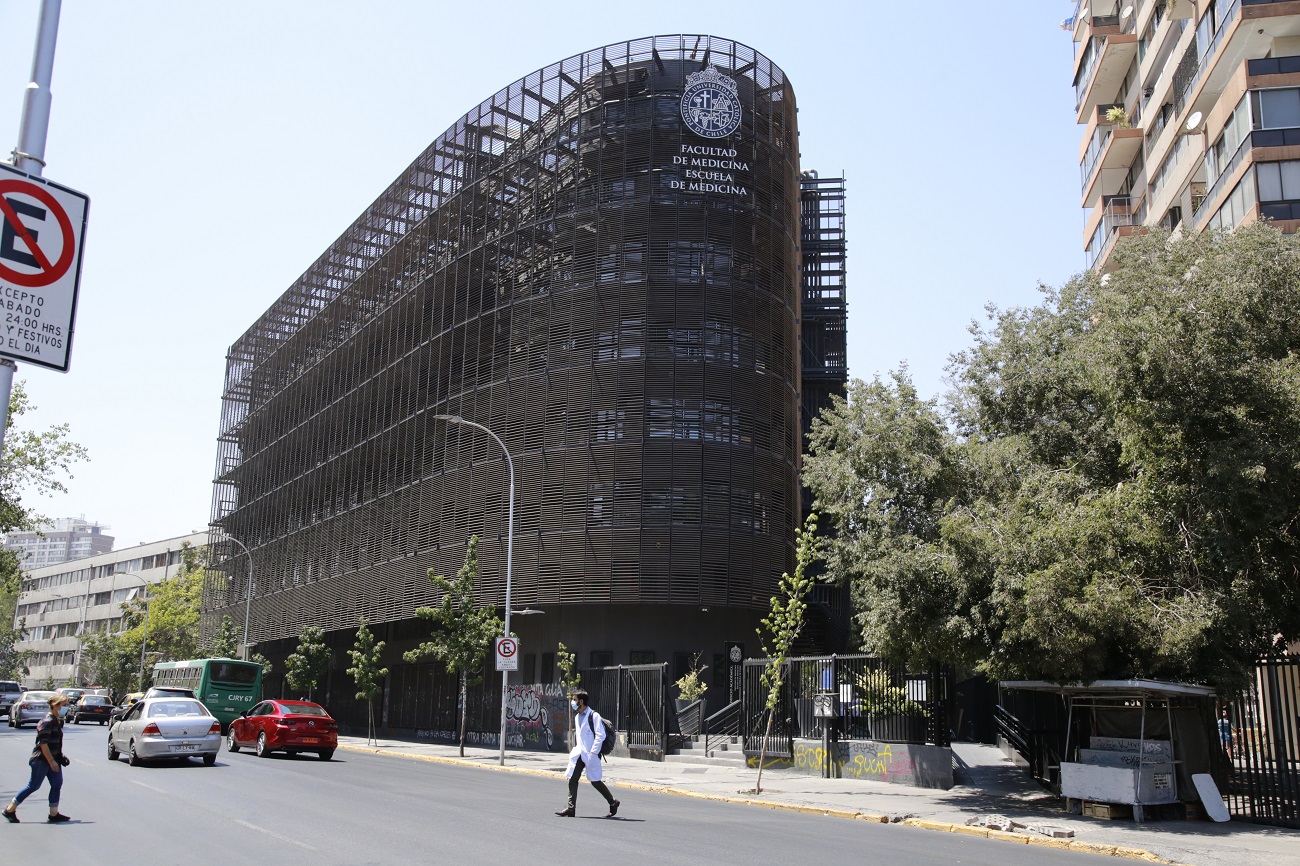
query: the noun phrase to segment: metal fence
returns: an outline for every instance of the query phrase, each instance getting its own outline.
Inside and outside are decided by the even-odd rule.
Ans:
[[[1256,668],[1254,682],[1221,710],[1217,722],[1218,743],[1228,762],[1228,782],[1225,794],[1231,815],[1258,823],[1300,828],[1300,657],[1288,656],[1260,662]]]
[[[867,740],[949,746],[949,715],[952,687],[951,669],[938,667],[922,672],[910,671],[906,666],[863,655],[790,658],[771,723],[767,751],[775,757],[790,756],[793,738],[819,738],[827,724],[840,740]],[[744,661],[741,729],[746,751],[759,752],[768,723],[767,692],[760,680],[769,660],[757,659]],[[832,718],[817,718],[813,707],[818,694],[831,694],[835,706]]]
[[[583,669],[581,673],[583,687],[589,694],[591,706],[614,725],[634,757],[661,760],[667,748],[669,714],[667,701],[668,689],[668,663],[653,664]]]

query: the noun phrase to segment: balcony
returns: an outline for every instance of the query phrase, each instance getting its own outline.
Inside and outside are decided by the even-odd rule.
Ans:
[[[1138,39],[1135,33],[1120,33],[1111,35],[1094,37],[1090,45],[1082,52],[1075,78],[1077,122],[1083,124],[1099,104],[1114,102],[1138,48]]]
[[[1099,123],[1089,143],[1080,164],[1081,171],[1082,207],[1094,207],[1101,198],[1118,192],[1128,174],[1129,169],[1142,146],[1143,130],[1136,126],[1125,127],[1114,123]]]
[[[1103,270],[1118,238],[1145,232],[1146,228],[1142,225],[1143,207],[1129,195],[1106,197],[1098,206],[1099,221],[1091,235],[1091,240],[1085,251],[1085,262],[1088,269],[1098,268]]]
[[[1199,231],[1203,229],[1210,216],[1219,208],[1224,192],[1230,192],[1229,182],[1240,177],[1237,170],[1247,160],[1254,161],[1252,152],[1259,148],[1284,147],[1300,147],[1300,128],[1256,129],[1245,137],[1235,153],[1224,165],[1223,169],[1204,194],[1194,200],[1194,221]]]
[[[1198,27],[1199,59],[1193,74],[1175,82],[1175,109],[1180,123],[1197,113],[1208,114],[1231,77],[1249,57],[1262,57],[1270,52],[1275,38],[1300,36],[1300,3],[1295,0],[1233,0],[1217,18],[1217,30],[1208,36],[1209,17],[1203,17]]]

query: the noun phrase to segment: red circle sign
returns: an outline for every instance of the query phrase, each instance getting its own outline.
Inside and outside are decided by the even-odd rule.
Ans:
[[[509,658],[515,655],[518,649],[516,641],[510,638],[502,638],[498,644],[498,654],[503,658]]]
[[[52,284],[67,273],[75,257],[75,238],[70,219],[62,206],[48,191],[39,185],[18,179],[0,180],[0,215],[10,225],[17,236],[25,242],[32,256],[38,261],[41,270],[35,273],[17,272],[0,261],[0,279],[24,287],[40,287]],[[63,247],[58,260],[52,263],[38,245],[11,205],[4,197],[6,193],[16,193],[32,197],[44,204],[57,221],[63,236]]]

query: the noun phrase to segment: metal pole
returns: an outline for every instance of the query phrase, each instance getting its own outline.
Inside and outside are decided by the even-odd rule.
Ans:
[[[509,480],[508,499],[507,561],[504,627],[505,636],[511,636],[511,619],[512,559],[515,489],[513,462],[511,456],[503,441],[489,428],[476,422],[470,421],[459,416],[439,414],[432,417],[454,424],[461,424],[479,429],[487,434],[501,447],[507,463]],[[499,765],[505,766],[505,745],[507,726],[508,671],[502,670],[500,727],[499,736]]]
[[[25,91],[20,124],[18,144],[11,155],[15,167],[37,177],[42,176],[52,97],[50,88],[62,0],[43,0],[42,4],[33,56],[31,79]],[[8,410],[16,364],[12,359],[0,359],[0,396],[3,400],[0,416],[0,448],[2,450],[7,430]]]
[[[244,661],[248,661],[249,651],[249,633],[251,609],[251,600],[253,593],[253,561],[250,550],[238,539],[227,535],[227,539],[239,546],[248,558],[248,575],[247,584],[243,641],[241,657]]]
[[[144,634],[142,641],[140,668],[138,687],[137,691],[143,691],[143,686],[146,644],[149,632],[149,621],[151,606],[151,601],[148,597],[147,586],[146,584],[145,596],[146,594],[145,603],[146,613],[144,627]]]

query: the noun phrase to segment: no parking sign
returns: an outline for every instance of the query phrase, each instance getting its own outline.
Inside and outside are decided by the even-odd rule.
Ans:
[[[68,368],[89,200],[86,195],[0,163],[0,316],[0,355],[66,372]]]
[[[501,637],[496,639],[496,671],[518,671],[518,642],[516,638],[510,637]]]

